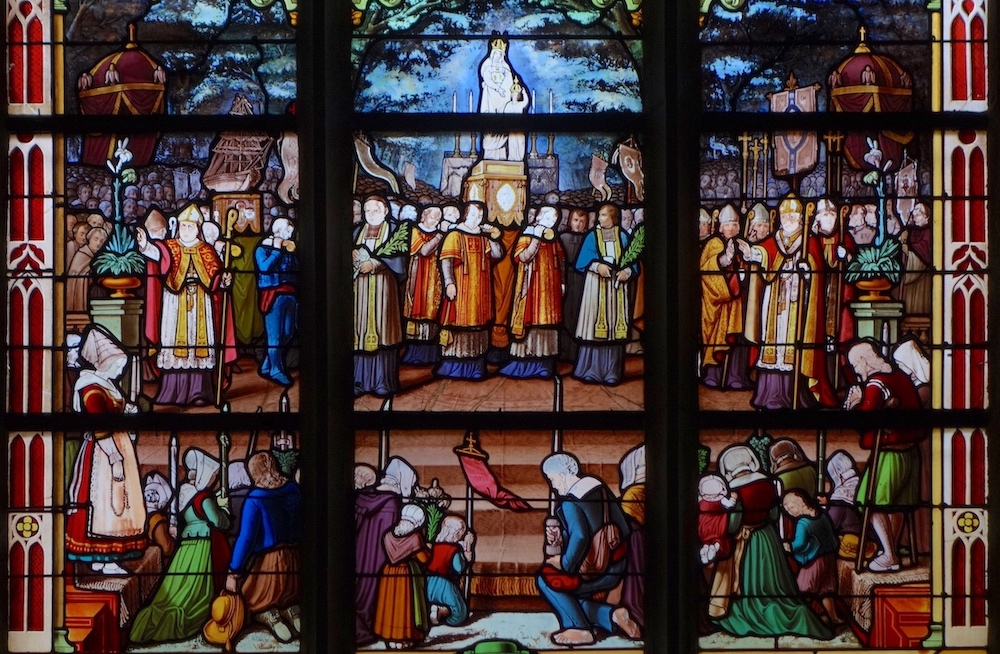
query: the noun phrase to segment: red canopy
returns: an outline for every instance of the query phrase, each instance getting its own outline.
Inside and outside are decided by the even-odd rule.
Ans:
[[[78,92],[81,112],[87,115],[148,115],[164,113],[165,73],[163,66],[135,44],[133,32],[132,38],[125,48],[101,59],[85,76],[89,76],[88,84]],[[89,135],[85,137],[81,163],[103,166],[108,159],[112,159],[117,140],[129,136],[129,148],[133,155],[132,165],[141,166],[149,163],[154,153],[158,134],[123,135],[106,133],[99,135]]]
[[[907,112],[912,110],[912,79],[907,71],[891,57],[874,53],[863,40],[853,54],[843,61],[829,76],[830,106],[834,111],[855,113],[876,112]],[[882,154],[882,167],[891,159],[891,164],[886,172],[897,171],[903,161],[902,150],[913,138],[913,132],[902,133],[884,130],[880,132],[852,133],[847,135],[845,145],[845,155],[852,168],[863,170],[874,168],[862,158],[869,152],[868,137],[875,139]]]

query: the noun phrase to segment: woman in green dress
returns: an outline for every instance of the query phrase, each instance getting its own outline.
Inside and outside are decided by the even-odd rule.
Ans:
[[[741,445],[731,445],[722,452],[718,461],[719,471],[727,481],[737,505],[729,513],[730,532],[735,538],[733,554],[717,565],[713,581],[711,615],[720,629],[738,637],[748,636],[773,637],[795,635],[821,640],[830,640],[835,634],[809,606],[808,602],[798,590],[775,526],[777,515],[778,499],[773,480],[760,471],[761,463],[751,448]]]
[[[200,449],[192,448],[185,453],[184,460],[188,473],[188,482],[181,486],[179,493],[182,528],[179,544],[167,572],[151,602],[138,613],[131,629],[130,639],[134,643],[177,641],[190,638],[198,634],[210,616],[211,602],[221,589],[229,557],[228,546],[224,532],[230,523],[230,515],[219,507],[213,488],[220,466],[219,462]]]

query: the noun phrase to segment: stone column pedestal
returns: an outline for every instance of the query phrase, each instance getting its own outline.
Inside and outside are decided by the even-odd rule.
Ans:
[[[444,157],[442,164],[442,170],[439,190],[446,195],[458,198],[462,195],[464,181],[475,162],[475,156],[473,152],[468,155],[453,153]]]
[[[558,190],[559,176],[559,161],[558,156],[543,156],[529,156],[528,163],[528,168],[530,180],[530,193],[537,195],[541,195]]]
[[[868,337],[884,343],[887,348],[899,341],[899,330],[903,315],[904,303],[895,301],[860,301],[849,303],[849,307],[855,319],[856,329],[856,335],[860,338]]]
[[[139,345],[141,332],[141,324],[143,300],[135,298],[111,298],[109,299],[95,299],[90,301],[91,307],[91,315],[94,322],[103,326],[117,338],[127,347],[135,347]]]

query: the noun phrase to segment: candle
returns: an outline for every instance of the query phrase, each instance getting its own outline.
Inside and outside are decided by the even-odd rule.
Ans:
[[[536,113],[536,94],[534,89],[532,89],[531,94],[531,109],[532,113]]]
[[[453,100],[452,113],[457,113],[457,91],[453,91]]]
[[[171,488],[178,489],[178,457],[179,445],[177,432],[173,432],[170,437],[169,442],[169,454],[168,469],[169,481]],[[178,494],[176,492],[172,499],[169,525],[177,525],[177,515],[179,512],[179,503]]]
[[[468,101],[469,113],[473,113],[473,91],[469,91]]]
[[[549,93],[549,114],[554,113],[553,106],[554,106],[553,101],[554,99],[553,92],[550,88]]]
[[[131,393],[130,402],[135,403],[141,390],[141,363],[139,355],[134,355],[132,359],[131,378]]]

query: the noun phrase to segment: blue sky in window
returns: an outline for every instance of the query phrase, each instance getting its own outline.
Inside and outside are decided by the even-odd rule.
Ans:
[[[372,43],[361,69],[355,107],[360,111],[424,112],[450,112],[457,96],[457,112],[468,112],[471,91],[473,112],[478,107],[480,90],[479,67],[488,52],[488,41],[435,40],[387,40]],[[639,74],[630,52],[619,40],[546,40],[510,40],[508,52],[510,64],[527,89],[535,92],[535,101],[529,112],[548,113],[550,90],[554,113],[588,113],[604,111],[641,111]]]

